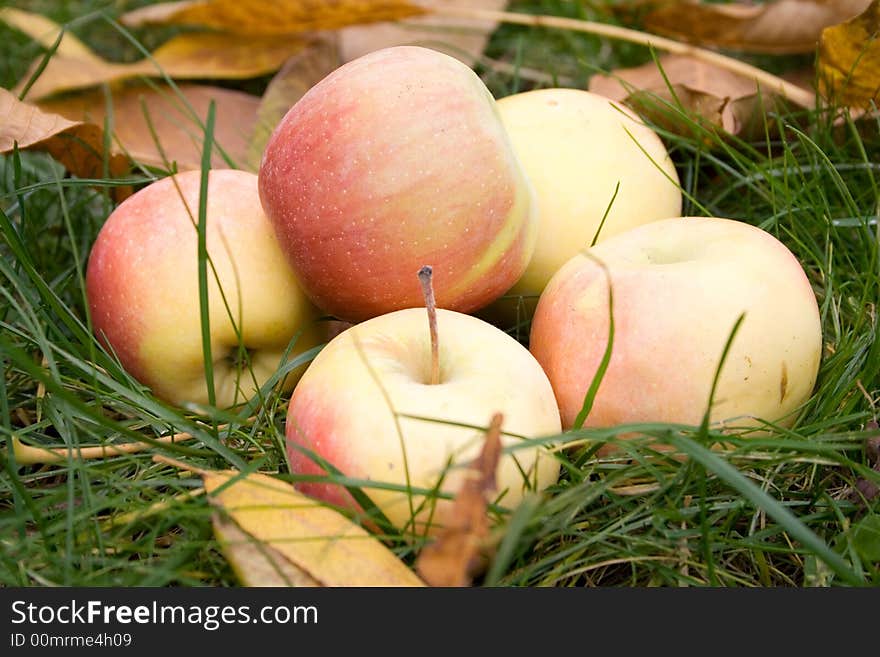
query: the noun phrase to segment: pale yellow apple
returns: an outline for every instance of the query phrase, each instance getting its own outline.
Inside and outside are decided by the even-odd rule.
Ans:
[[[510,321],[519,306],[521,319],[531,315],[538,297],[557,270],[579,251],[590,246],[596,237],[600,241],[644,223],[681,215],[682,200],[677,173],[664,145],[658,135],[627,108],[597,94],[577,89],[551,88],[515,94],[498,100],[497,107],[516,153],[536,191],[539,222],[537,243],[529,264],[518,282],[491,309]]]
[[[201,332],[197,248],[200,171],[188,171],[150,184],[120,204],[102,227],[90,254],[86,279],[87,295],[95,334],[120,360],[125,368],[159,397],[176,404],[208,402]],[[209,173],[206,235],[209,258],[208,273],[210,336],[217,406],[226,407],[247,401],[278,369],[288,346],[297,335],[291,358],[319,344],[318,313],[302,291],[275,238],[274,232],[260,205],[255,174],[232,170],[214,170]],[[287,378],[287,388],[291,388],[302,368]]]
[[[740,315],[746,314],[722,367],[710,420],[751,426],[760,420],[793,424],[799,408],[809,399],[817,376],[822,348],[821,326],[816,298],[801,264],[786,246],[767,232],[743,222],[718,218],[675,218],[649,223],[611,238],[567,262],[551,280],[540,299],[532,324],[529,348],[543,366],[553,386],[566,428],[573,426],[589,386],[596,375],[609,338],[609,282],[597,260],[606,265],[613,294],[614,335],[610,362],[585,425],[603,427],[642,422],[700,423],[709,403],[711,386],[726,343]]]
[[[430,384],[430,338],[425,308],[395,311],[356,325],[337,336],[316,357],[293,392],[288,412],[286,430],[292,472],[313,475],[325,473],[302,449],[314,452],[349,477],[430,490],[439,485],[442,491],[454,495],[461,487],[463,470],[482,449],[484,432],[450,423],[487,427],[494,412],[503,413],[504,446],[522,446],[502,456],[497,473],[497,498],[502,507],[515,508],[527,490],[542,490],[557,480],[559,463],[544,447],[522,443],[523,439],[551,436],[560,433],[560,417],[549,380],[527,349],[497,328],[474,317],[447,310],[438,311],[440,383]],[[392,522],[401,529],[418,533],[444,526],[450,503],[368,485],[364,491]],[[346,490],[337,484],[301,483],[302,491],[342,506],[358,508]]]

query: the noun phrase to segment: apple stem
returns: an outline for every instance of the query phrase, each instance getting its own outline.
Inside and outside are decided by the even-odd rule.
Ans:
[[[428,316],[431,345],[431,371],[429,384],[434,385],[439,384],[440,380],[439,355],[439,346],[436,303],[434,291],[432,283],[433,271],[431,266],[425,265],[419,270],[418,275],[421,285]]]

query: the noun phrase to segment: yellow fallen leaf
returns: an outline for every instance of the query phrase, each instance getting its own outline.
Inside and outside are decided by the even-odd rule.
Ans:
[[[843,106],[866,109],[880,102],[880,38],[880,2],[875,0],[862,14],[842,24],[824,30],[821,38],[818,61],[819,82],[822,95]]]
[[[307,40],[288,37],[250,37],[193,32],[175,36],[155,50],[150,57],[133,63],[118,63],[106,61],[94,53],[70,32],[65,32],[56,51],[27,93],[28,99],[40,99],[60,92],[86,88],[134,77],[169,77],[179,79],[245,79],[259,76],[277,70],[287,58],[305,47]],[[54,43],[62,27],[40,15],[4,7],[0,12],[0,20],[29,36],[48,48]],[[42,61],[42,57],[34,61],[14,90],[18,95],[36,72]]]
[[[217,513],[212,518],[214,533],[226,558],[242,585],[250,587],[318,587],[322,584],[303,570],[292,563],[280,552],[270,545],[263,543],[245,532],[228,516]]]
[[[336,29],[351,25],[374,22],[395,20],[420,14],[425,11],[416,4],[403,0],[278,0],[274,2],[266,2],[262,0],[195,0],[190,2],[161,3],[134,10],[122,16],[121,22],[129,26],[138,26],[146,24],[178,24],[203,26],[229,33],[256,35],[274,35]]]
[[[74,175],[83,178],[103,178],[105,174],[104,133],[100,123],[70,120],[58,114],[44,111],[30,104],[21,101],[6,89],[0,88],[0,153],[12,152],[16,144],[20,150],[37,150],[47,152]],[[109,174],[116,177],[124,175],[129,169],[128,159],[123,155],[111,152],[106,155]],[[116,187],[115,193],[119,201],[131,192],[130,187]]]
[[[703,45],[753,52],[776,53],[806,53],[815,50],[823,28],[842,22],[860,13],[871,0],[777,0],[761,4],[727,3],[701,3],[694,0],[680,0],[663,4],[645,16],[645,26],[648,31]]]
[[[469,473],[455,499],[449,519],[434,542],[423,548],[417,559],[416,570],[429,586],[467,586],[471,584],[473,575],[481,568],[481,558],[489,535],[488,502],[487,495],[496,489],[496,472],[502,448],[500,436],[503,416],[495,413],[488,430],[482,450],[469,469]]]
[[[652,62],[636,67],[617,70],[608,75],[594,75],[590,81],[590,91],[625,103],[654,123],[679,134],[691,134],[693,125],[664,106],[663,101],[686,111],[689,119],[701,122],[704,127],[715,127],[729,134],[746,138],[759,137],[765,133],[765,115],[781,101],[768,90],[760,90],[755,80],[751,79],[687,56],[666,55],[659,57],[659,64]]]
[[[24,33],[47,49],[53,46],[61,29],[57,23],[40,14],[33,13],[9,7],[0,8],[0,19],[8,25]],[[86,61],[92,59],[99,61],[103,61],[78,39],[67,32],[55,51],[57,55]]]
[[[324,38],[312,42],[306,49],[290,58],[269,83],[261,99],[253,132],[248,149],[247,162],[250,169],[258,170],[264,149],[275,127],[291,107],[314,85],[338,67],[341,63],[336,35],[332,33]]]
[[[37,99],[55,90],[73,89],[97,84],[120,77],[120,68],[126,66],[107,62],[94,53],[70,32],[65,32],[55,52],[40,77],[30,88],[27,95],[28,99]],[[0,9],[0,19],[9,26],[29,36],[46,48],[51,48],[62,30],[61,26],[43,16],[9,7]],[[42,60],[42,56],[32,63],[29,69],[13,90],[18,96],[35,73]]]
[[[212,167],[229,167],[219,150],[223,150],[237,167],[246,163],[248,145],[256,119],[260,98],[242,92],[203,85],[179,84],[176,91],[165,85],[151,86],[144,85],[128,86],[112,90],[113,124],[113,138],[115,143],[134,160],[147,165],[162,167],[175,161],[179,170],[200,168],[204,128],[210,102],[214,101],[216,108],[214,139],[216,143],[212,157]],[[103,123],[106,106],[104,94],[99,91],[89,91],[43,101],[41,107],[71,119]]]
[[[497,26],[497,22],[485,19],[440,17],[429,14],[435,3],[424,0],[413,0],[412,4],[423,7],[428,14],[400,21],[361,25],[345,28],[339,32],[343,60],[348,61],[378,49],[399,45],[425,45],[444,52],[461,60],[469,66],[473,65],[482,54],[491,34]],[[502,10],[508,4],[507,0],[448,0],[442,3],[444,7],[464,7],[469,9]]]
[[[189,32],[174,37],[156,49],[152,55],[153,62],[146,60],[135,63],[147,69],[142,75],[159,75],[159,68],[172,78],[211,79],[246,79],[261,76],[279,69],[288,58],[304,49],[309,42],[304,39],[268,36],[256,38],[239,35],[204,32]]]
[[[248,564],[256,549],[264,556],[259,562],[264,577],[267,565],[276,564],[280,572],[297,573],[305,578],[294,577],[295,582],[313,582],[327,587],[378,586],[404,587],[425,585],[418,577],[385,546],[365,530],[334,510],[296,491],[292,485],[263,474],[256,473],[243,477],[235,471],[216,472],[201,471],[209,498],[221,517],[214,526],[220,528],[218,539],[234,567],[249,581]],[[228,522],[236,526],[229,532]]]

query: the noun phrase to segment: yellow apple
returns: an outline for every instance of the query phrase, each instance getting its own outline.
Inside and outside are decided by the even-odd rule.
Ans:
[[[189,171],[152,183],[121,203],[105,222],[91,251],[86,275],[86,290],[95,334],[119,359],[125,368],[159,397],[176,404],[191,402],[205,405],[209,399],[204,368],[198,280],[197,229],[201,172]],[[209,173],[206,234],[210,262],[208,266],[210,336],[217,405],[223,408],[247,401],[278,369],[289,344],[300,331],[291,358],[319,343],[318,313],[302,291],[275,238],[274,232],[260,205],[255,174],[232,170],[214,170]],[[288,390],[295,382],[296,371],[287,380]]]
[[[657,134],[628,109],[600,95],[577,89],[551,88],[520,93],[502,98],[497,103],[500,115],[520,160],[536,191],[539,225],[537,243],[526,270],[513,287],[490,309],[503,321],[531,316],[538,297],[557,270],[579,251],[590,246],[596,237],[600,241],[644,223],[680,215],[682,202],[676,171],[664,145]]]
[[[816,299],[801,264],[784,244],[765,231],[745,223],[728,219],[691,217],[660,220],[620,234],[569,260],[552,279],[539,300],[531,328],[530,349],[551,379],[565,427],[572,427],[604,354],[609,337],[609,283],[613,293],[614,333],[611,358],[585,425],[602,427],[641,422],[699,424],[708,406],[712,383],[727,341],[741,313],[745,315],[722,368],[710,420],[752,424],[758,419],[792,424],[801,405],[808,400],[816,380],[822,348],[821,324]],[[607,267],[609,282],[597,260]]]
[[[312,451],[349,477],[422,489],[455,494],[461,487],[463,470],[480,451],[484,432],[460,425],[486,427],[495,412],[503,413],[503,445],[513,448],[524,439],[551,436],[560,433],[560,418],[550,383],[539,365],[526,348],[499,329],[472,316],[438,309],[439,383],[431,384],[431,341],[424,307],[391,312],[356,325],[335,337],[313,361],[293,392],[287,417],[286,434],[292,472],[317,476],[325,472],[304,450]],[[502,507],[514,508],[528,489],[540,490],[557,481],[559,462],[542,446],[525,444],[503,455],[497,471],[498,501]],[[449,501],[428,499],[423,495],[367,486],[364,490],[395,526],[417,533],[442,527],[448,518]],[[302,491],[341,506],[357,509],[355,502],[342,485],[321,482],[300,484]]]

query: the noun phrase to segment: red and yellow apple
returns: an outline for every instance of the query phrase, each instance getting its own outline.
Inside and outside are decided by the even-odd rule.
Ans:
[[[559,434],[560,419],[550,382],[528,350],[499,329],[472,316],[446,310],[437,312],[439,341],[439,383],[431,384],[431,344],[425,308],[398,310],[357,324],[337,336],[319,353],[293,391],[287,417],[286,432],[291,471],[303,475],[323,475],[325,470],[309,457],[312,452],[352,479],[374,481],[378,486],[365,486],[363,490],[396,527],[418,534],[444,526],[451,502],[413,491],[436,489],[454,495],[460,488],[464,470],[481,450],[485,432],[465,426],[487,427],[494,412],[503,413],[502,443],[512,450],[503,454],[497,472],[498,503],[512,509],[522,500],[525,490],[541,490],[556,481],[560,465],[546,447],[522,440]],[[300,483],[303,492],[355,511],[359,507],[342,485],[324,482]],[[410,488],[410,492],[380,487],[384,484]]]
[[[808,400],[816,380],[822,348],[821,326],[816,299],[801,264],[785,245],[765,231],[742,222],[727,219],[689,217],[657,221],[621,233],[572,258],[555,274],[540,298],[532,324],[529,347],[551,380],[566,429],[573,426],[609,341],[609,284],[612,291],[614,333],[610,360],[585,426],[607,427],[626,423],[657,422],[699,424],[709,404],[713,378],[721,363],[722,352],[740,314],[745,314],[722,367],[709,419],[753,425],[756,419],[793,424],[798,408]]]
[[[433,262],[438,306],[463,312],[475,311],[503,294],[522,274],[534,248],[537,226],[533,212],[533,192],[516,158],[489,91],[473,71],[455,58],[426,48],[404,46],[381,49],[345,64],[309,90],[286,114],[267,143],[259,173],[260,199],[307,294],[320,308],[344,320],[359,321],[391,311],[423,304],[420,289],[412,274],[425,262]]]
[[[100,231],[89,258],[86,279],[86,292],[95,334],[132,375],[168,402],[206,404],[209,398],[204,367],[198,277],[198,219],[200,188],[200,171],[190,171],[152,183],[124,201],[112,213]],[[318,344],[317,310],[304,295],[277,242],[271,225],[260,207],[256,174],[232,170],[214,170],[209,173],[206,228],[208,264],[210,338],[217,406],[228,407],[247,400],[281,367],[284,353],[297,335],[290,358]],[[289,389],[302,368],[286,379]]]
[[[539,226],[536,247],[526,270],[513,287],[491,309],[501,321],[511,322],[518,315],[521,320],[531,316],[539,296],[555,272],[579,251],[589,247],[596,237],[598,242],[642,224],[681,215],[682,200],[676,170],[661,139],[630,110],[600,95],[577,89],[549,88],[507,96],[498,101],[498,110],[516,153],[536,191]]]

